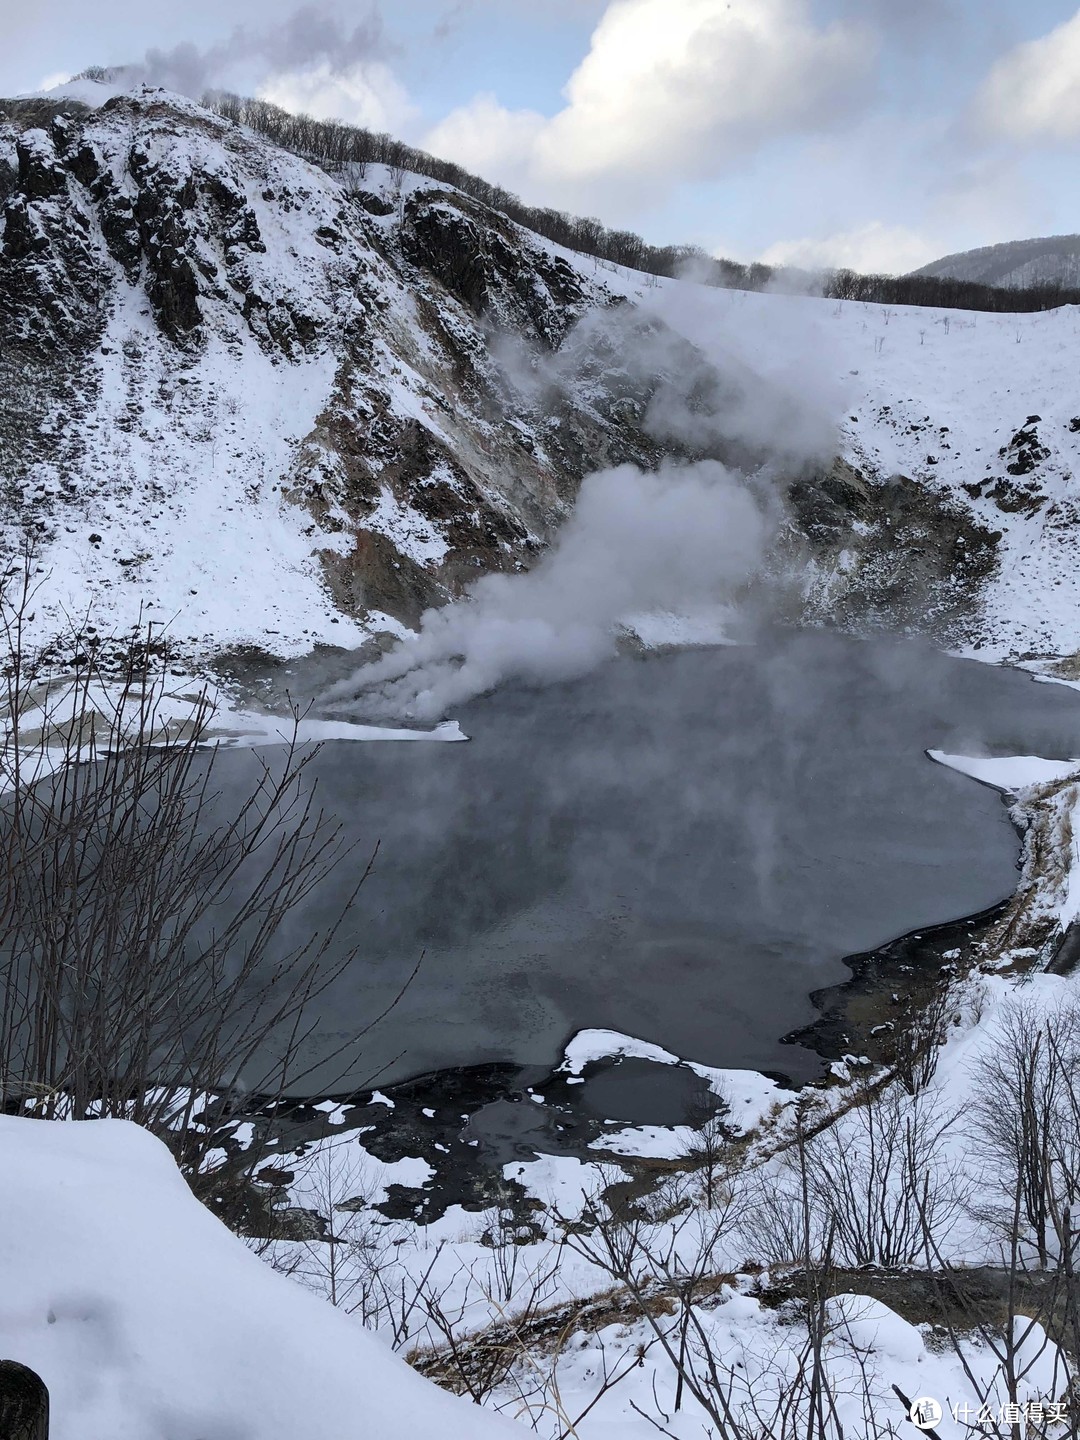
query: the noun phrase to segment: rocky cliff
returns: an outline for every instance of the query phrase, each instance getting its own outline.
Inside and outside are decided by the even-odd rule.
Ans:
[[[614,410],[619,388],[603,357],[577,357],[593,373],[571,398],[566,386],[531,383],[539,355],[557,351],[583,314],[617,299],[545,245],[465,197],[407,179],[388,197],[385,175],[350,191],[319,169],[174,96],[145,92],[108,100],[101,108],[9,104],[0,131],[0,460],[9,545],[20,527],[38,535],[55,606],[87,596],[124,619],[139,604],[176,615],[179,639],[195,641],[260,629],[249,607],[266,593],[288,641],[376,611],[409,623],[425,605],[453,596],[479,570],[522,566],[557,526],[586,470],[611,462],[655,459],[658,445]]]
[[[32,633],[45,641],[89,608],[106,627],[160,620],[182,651],[205,658],[239,642],[294,654],[323,641],[349,646],[414,623],[425,607],[455,598],[481,572],[527,568],[567,515],[585,473],[610,464],[711,456],[758,468],[784,413],[747,429],[761,379],[788,343],[773,322],[827,302],[700,290],[701,309],[723,333],[741,302],[742,359],[720,363],[699,336],[670,330],[649,297],[656,282],[562,251],[459,192],[376,166],[340,177],[166,91],[141,90],[90,106],[75,100],[0,102],[0,522],[10,561],[27,535],[35,540],[40,587]],[[1001,569],[999,542],[1010,526],[1052,514],[1038,477],[1067,473],[1054,446],[1013,446],[1032,461],[1028,472],[983,480],[950,409],[955,476],[924,455],[923,422],[899,424],[907,404],[922,412],[910,347],[895,374],[884,363],[902,326],[872,341],[880,373],[852,366],[853,346],[866,344],[868,306],[842,306],[843,343],[807,363],[808,386],[821,366],[846,372],[850,414],[835,434],[836,463],[797,457],[769,473],[786,514],[776,558],[786,618],[904,625],[976,642],[987,634],[986,588]],[[665,422],[674,395],[683,423]]]

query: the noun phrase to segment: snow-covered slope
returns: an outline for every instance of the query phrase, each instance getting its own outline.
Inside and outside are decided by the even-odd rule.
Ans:
[[[0,106],[0,526],[10,551],[27,532],[36,538],[41,582],[32,633],[44,641],[92,607],[99,630],[158,619],[184,653],[203,658],[240,643],[295,655],[321,642],[347,646],[415,624],[425,607],[457,597],[479,573],[526,568],[569,512],[584,474],[607,465],[716,458],[754,470],[768,460],[770,484],[791,502],[772,571],[783,616],[918,629],[992,657],[1018,653],[1071,654],[1077,647],[1077,315],[1069,309],[1028,316],[989,316],[725,291],[616,270],[561,250],[454,190],[373,166],[337,178],[184,99],[151,89],[121,95],[85,82],[77,95]]]
[[[307,1435],[326,1440],[389,1440],[437,1436],[452,1440],[523,1435],[519,1427],[458,1399],[418,1376],[360,1324],[273,1272],[194,1199],[163,1144],[129,1122],[105,1120],[79,1126],[0,1117],[0,1274],[0,1354],[38,1372],[50,1390],[50,1440],[196,1440],[293,1440]]]
[[[1080,310],[1072,306],[1029,314],[992,314],[726,291],[672,281],[642,292],[638,304],[659,306],[690,340],[706,348],[721,333],[758,376],[780,374],[834,420],[837,462],[828,473],[794,484],[789,523],[807,541],[797,556],[805,566],[802,587],[810,617],[860,625],[870,621],[939,634],[958,647],[993,659],[1024,654],[1071,655],[1080,646]]]
[[[1071,234],[1008,242],[951,254],[916,270],[914,274],[954,279],[988,285],[1018,288],[1022,287],[1055,284],[1070,288],[1080,286],[1080,235]]]
[[[1076,306],[1019,316],[851,305],[834,317],[851,383],[851,410],[843,425],[843,454],[868,476],[883,482],[882,494],[913,492],[893,477],[905,477],[924,495],[941,499],[979,528],[980,535],[944,526],[913,535],[910,550],[890,557],[899,579],[918,571],[920,549],[937,549],[959,576],[969,569],[977,604],[957,636],[963,647],[990,657],[1072,655],[1080,646],[1080,316]],[[972,541],[980,545],[986,561],[971,562]],[[891,562],[887,546],[874,559],[883,568]]]
[[[241,638],[299,650],[320,639],[355,644],[384,611],[408,620],[482,570],[520,565],[565,510],[582,471],[609,458],[646,458],[656,447],[579,405],[563,432],[558,396],[540,418],[535,397],[512,390],[488,349],[493,326],[513,335],[521,347],[551,351],[585,310],[608,301],[606,289],[502,219],[439,187],[372,174],[360,192],[179,97],[144,90],[25,129],[26,111],[0,127],[0,432],[4,521],[38,535],[48,581],[41,619],[94,604],[96,613],[127,625],[147,606],[187,646],[213,648]]]

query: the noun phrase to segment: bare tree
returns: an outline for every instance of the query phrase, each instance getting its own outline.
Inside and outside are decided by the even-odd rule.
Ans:
[[[1080,1194],[1080,1008],[1074,1003],[1061,1004],[1049,1013],[1031,1000],[1012,1001],[1003,1014],[999,1036],[975,1066],[970,1126],[984,1150],[1005,1202],[997,1211],[1005,1235],[1011,1234],[1013,1196],[1021,1196],[1021,1214],[1040,1266],[1075,1265],[1077,1240],[1072,1220]],[[981,1218],[993,1219],[988,1211]]]
[[[996,1300],[987,1301],[986,1276],[948,1263],[932,1222],[924,1221],[925,1265],[939,1277],[940,1323],[962,1366],[977,1404],[959,1406],[959,1418],[977,1433],[981,1420],[1002,1421],[1011,1440],[1043,1440],[1064,1434],[1075,1440],[1080,1431],[1076,1362],[1080,1352],[1076,1279],[1068,1265],[1054,1272],[1029,1267],[1030,1246],[1025,1236],[1025,1177],[1019,1169],[1013,1175],[1010,1215],[1000,1252],[1001,1268],[990,1272],[990,1282],[998,1288]]]
[[[55,676],[56,659],[32,653],[25,639],[33,606],[34,561],[29,554],[0,587],[3,723],[0,763],[0,1098],[6,1110],[51,1117],[126,1116],[169,1138],[188,1172],[197,1170],[214,1128],[198,1118],[210,1098],[240,1085],[261,1094],[280,1094],[305,1078],[315,1002],[359,953],[342,933],[368,870],[319,806],[306,773],[313,752],[298,745],[295,713],[291,738],[270,761],[252,755],[252,783],[231,807],[216,787],[216,757],[202,745],[210,705],[204,692],[188,693],[183,721],[166,718],[166,650],[151,627],[120,656],[85,622],[68,636],[69,673]],[[278,934],[286,916],[334,871],[350,873],[344,904],[331,923],[289,948]]]

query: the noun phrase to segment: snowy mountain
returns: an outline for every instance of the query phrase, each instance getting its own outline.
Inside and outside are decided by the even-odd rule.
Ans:
[[[1002,243],[948,255],[917,270],[913,274],[952,279],[1000,287],[1019,288],[1044,285],[1059,285],[1068,289],[1080,286],[1080,233]]]
[[[126,95],[85,81],[76,94],[0,105],[0,521],[12,552],[27,532],[37,540],[39,579],[33,634],[45,642],[91,607],[99,627],[159,618],[183,653],[205,659],[239,644],[295,655],[321,642],[353,647],[415,625],[424,608],[457,597],[481,573],[526,569],[570,513],[583,476],[604,466],[718,459],[767,481],[784,514],[771,560],[772,604],[785,618],[923,629],[990,654],[1075,649],[1077,411],[1072,312],[992,317],[730,291],[627,272],[563,250],[450,187],[375,165],[336,176],[183,98],[143,87]]]
[[[54,99],[0,103],[0,526],[7,570],[27,535],[38,545],[31,636],[44,643],[90,610],[98,626],[167,622],[184,658],[203,663],[236,646],[295,656],[321,643],[374,648],[482,576],[498,600],[540,576],[572,629],[589,589],[536,562],[572,536],[570,559],[602,595],[594,624],[621,621],[631,561],[649,574],[657,607],[680,594],[678,566],[711,580],[712,531],[642,526],[699,461],[722,461],[767,538],[761,603],[783,619],[919,630],[988,658],[1080,659],[1080,399],[1077,310],[987,315],[738,292],[615,270],[560,249],[450,187],[374,165],[335,176],[179,96],[82,83]],[[707,1405],[722,1395],[731,1434],[806,1432],[826,1393],[840,1434],[897,1433],[912,1395],[1016,1409],[1018,1368],[1026,1406],[1062,1405],[1060,1356],[1036,1317],[1020,1329],[1007,1387],[995,1348],[910,1323],[938,1317],[919,1266],[930,1193],[941,1217],[942,1263],[968,1275],[1000,1258],[1002,1230],[972,1228],[1010,1198],[1007,1173],[954,1118],[974,1113],[989,1057],[1026,1065],[1045,1020],[1033,1010],[1017,1029],[1012,993],[1065,1016],[1072,1068],[1080,1012],[1075,975],[1029,975],[1032,935],[1070,933],[1080,911],[1073,838],[1080,791],[1076,762],[935,756],[1016,797],[1028,829],[1020,891],[993,953],[978,939],[924,1032],[919,1081],[868,1090],[869,1059],[851,1055],[799,1101],[768,1078],[690,1066],[731,1114],[731,1135],[641,1126],[589,1160],[544,1157],[505,1165],[491,1209],[410,1227],[370,1208],[431,1172],[418,1155],[387,1162],[343,1139],[346,1105],[322,1101],[326,1133],[256,1173],[259,1185],[289,1198],[293,1229],[248,1235],[259,1260],[191,1197],[163,1146],[122,1121],[72,1125],[0,1116],[3,1353],[35,1366],[52,1391],[56,1440],[100,1432],[120,1437],[576,1434],[591,1438],[717,1432]],[[583,1207],[634,1153],[665,1162],[645,1227],[619,1202],[614,1237],[648,1233],[654,1250],[629,1251],[625,1284],[589,1246]],[[857,1220],[839,1239],[843,1293],[811,1304],[794,1289],[818,1225],[834,1245],[827,1189],[806,1190],[806,1176],[830,1176],[881,1222],[864,1254]],[[595,1029],[570,1041],[562,1069],[578,1084],[585,1063],[622,1056],[676,1065],[676,1055]],[[585,505],[589,472],[625,464],[648,471],[604,508]],[[390,1354],[391,1343],[424,1370],[531,1429],[439,1393]],[[22,714],[48,754],[48,695]],[[1077,1170],[1048,1164],[1050,1213]],[[333,1299],[339,1314],[272,1273],[263,1259]],[[301,738],[378,733],[323,720]],[[512,1182],[528,1202],[528,1225],[503,1203]],[[946,1415],[941,1435],[971,1433]],[[257,744],[279,733],[263,715]]]
[[[57,114],[48,128],[26,124],[19,107],[0,131],[0,318],[6,520],[39,533],[54,583],[49,602],[78,611],[88,596],[126,622],[144,605],[176,621],[178,640],[212,645],[238,635],[338,639],[328,625],[374,609],[408,621],[482,569],[519,566],[558,522],[584,471],[613,459],[651,459],[656,444],[592,407],[546,398],[543,419],[525,385],[510,389],[488,343],[495,326],[541,353],[554,350],[580,316],[612,298],[560,256],[458,195],[381,174],[348,191],[317,168],[266,144],[184,100],[160,93],[109,99],[97,110]],[[268,612],[252,624],[253,600]]]

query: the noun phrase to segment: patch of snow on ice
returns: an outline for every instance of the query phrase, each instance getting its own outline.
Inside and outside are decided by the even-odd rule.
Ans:
[[[952,755],[936,750],[927,750],[928,756],[935,761],[1004,792],[1014,794],[1029,787],[1080,775],[1080,759],[1061,761],[1048,760],[1037,756],[975,757]]]

